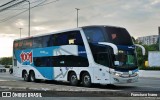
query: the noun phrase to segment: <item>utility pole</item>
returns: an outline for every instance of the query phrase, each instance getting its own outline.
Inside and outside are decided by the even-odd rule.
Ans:
[[[160,27],[158,27],[158,40],[159,50],[160,52]]]
[[[28,37],[30,37],[30,1],[29,0],[25,0],[27,3],[28,1],[29,6],[29,10],[28,19]]]
[[[21,37],[21,30],[24,28],[19,28],[20,30],[20,39]]]
[[[28,8],[29,12],[28,19],[28,35],[30,38],[30,1],[28,0],[13,0],[11,1],[10,1],[2,5],[0,5],[0,12],[7,10],[10,8],[17,6],[25,2],[28,2],[29,6],[29,10]]]
[[[78,26],[78,10],[81,10],[79,8],[75,8],[77,11],[77,28]]]

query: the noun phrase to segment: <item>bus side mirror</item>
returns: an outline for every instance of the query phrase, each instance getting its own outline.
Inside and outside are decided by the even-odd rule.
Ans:
[[[112,47],[114,55],[118,55],[118,49],[116,45],[112,43],[104,42],[98,42],[98,44],[106,45]]]
[[[137,44],[133,44],[136,46],[141,48],[142,50],[142,54],[145,55],[145,48],[141,45]]]

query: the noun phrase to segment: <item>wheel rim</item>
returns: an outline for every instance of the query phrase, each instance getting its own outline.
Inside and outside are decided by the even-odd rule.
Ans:
[[[33,75],[31,75],[31,78],[30,78],[32,82],[35,80]]]
[[[71,78],[71,82],[74,83],[78,80],[77,79],[76,75],[72,75]]]
[[[24,75],[24,80],[27,81],[27,77],[28,77],[27,73],[25,74]]]
[[[90,83],[90,76],[86,75],[84,77],[84,84],[86,84],[86,85]]]

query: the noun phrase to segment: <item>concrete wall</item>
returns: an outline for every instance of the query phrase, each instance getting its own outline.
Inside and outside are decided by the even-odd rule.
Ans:
[[[156,71],[144,70],[139,70],[139,77],[149,77],[160,78],[160,71]]]
[[[155,67],[158,66],[160,67],[160,51],[149,51],[148,56],[148,63],[150,67],[155,66]]]

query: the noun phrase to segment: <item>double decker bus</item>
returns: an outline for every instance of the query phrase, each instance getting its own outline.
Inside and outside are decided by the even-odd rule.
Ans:
[[[84,86],[89,87],[93,83],[106,84],[129,83],[138,81],[138,69],[136,51],[136,46],[141,47],[142,49],[142,53],[145,54],[145,50],[143,46],[133,43],[131,37],[126,29],[121,27],[117,27],[101,25],[95,26],[86,26],[68,30],[50,33],[42,35],[24,38],[22,39],[16,39],[13,44],[13,72],[14,76],[21,77],[26,81],[30,81],[33,82],[39,80],[48,80],[65,81],[69,81],[71,85],[77,85],[81,83]]]

